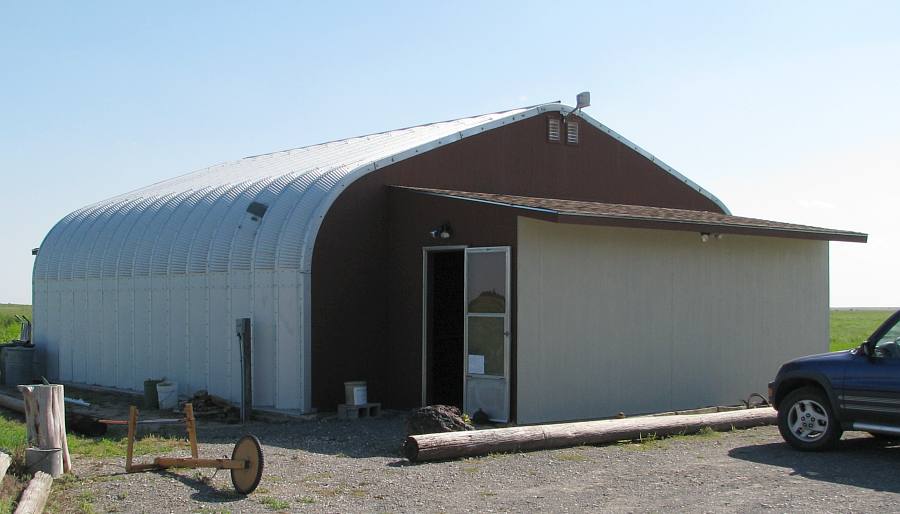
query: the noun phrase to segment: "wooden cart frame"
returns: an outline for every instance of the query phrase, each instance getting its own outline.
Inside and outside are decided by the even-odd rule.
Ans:
[[[196,421],[191,403],[186,403],[184,407],[185,418],[166,419],[138,420],[138,409],[134,406],[130,406],[128,420],[100,420],[101,423],[116,425],[127,425],[127,443],[125,469],[127,473],[166,469],[175,467],[188,468],[204,468],[227,469],[231,472],[232,483],[236,491],[241,494],[249,494],[255,490],[261,480],[264,462],[259,440],[254,435],[246,435],[239,439],[234,448],[231,459],[199,459],[196,431]],[[155,457],[151,463],[134,463],[134,444],[138,425],[144,424],[167,425],[183,423],[186,425],[187,435],[190,443],[191,457]]]

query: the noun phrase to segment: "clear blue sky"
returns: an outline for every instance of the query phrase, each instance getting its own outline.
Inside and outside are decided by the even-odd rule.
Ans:
[[[900,278],[895,271],[900,248],[897,194],[900,188],[900,2],[588,2],[562,5],[550,2],[421,2],[378,4],[371,2],[109,2],[5,2],[0,5],[0,167],[5,194],[0,261],[0,302],[30,303],[31,250],[59,218],[81,206],[160,180],[226,160],[360,134],[559,99],[571,104],[577,91],[591,90],[594,104],[587,112],[659,157],[721,198],[735,214],[869,232],[870,244],[831,243],[831,297],[833,306],[900,305]]]

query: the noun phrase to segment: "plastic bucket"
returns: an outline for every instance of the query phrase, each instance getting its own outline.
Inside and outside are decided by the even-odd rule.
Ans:
[[[163,382],[156,384],[159,408],[161,410],[175,410],[178,406],[178,384],[173,382]]]
[[[54,478],[60,477],[63,473],[62,456],[61,449],[57,448],[53,449],[26,448],[25,452],[26,468],[29,473],[34,473],[38,471],[42,471],[49,474]]]
[[[348,405],[360,405],[368,403],[367,400],[367,386],[365,381],[351,381],[347,382],[344,382],[345,390],[345,403]]]
[[[164,382],[162,380],[149,379],[144,381],[144,400],[143,405],[145,409],[159,409],[159,398],[157,388],[157,384]]]

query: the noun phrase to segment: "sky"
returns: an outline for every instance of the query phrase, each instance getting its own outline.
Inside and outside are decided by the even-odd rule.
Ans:
[[[830,243],[831,307],[900,306],[900,275],[896,271],[900,175],[900,2],[728,2],[511,2],[57,2],[0,2],[0,163],[5,213],[0,219],[0,302],[31,303],[31,252],[59,219],[77,208],[155,182],[224,161],[378,131],[557,100],[572,105],[578,91],[592,91],[592,105],[586,112],[658,157],[720,198],[734,214],[869,233],[868,244]]]

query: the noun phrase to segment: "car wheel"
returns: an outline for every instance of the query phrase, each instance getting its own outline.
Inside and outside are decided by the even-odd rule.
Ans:
[[[791,392],[781,402],[778,414],[778,425],[780,433],[787,443],[798,450],[809,451],[816,451],[832,448],[836,445],[842,434],[839,424],[833,413],[831,405],[824,392],[817,388],[811,387],[804,387]]]

